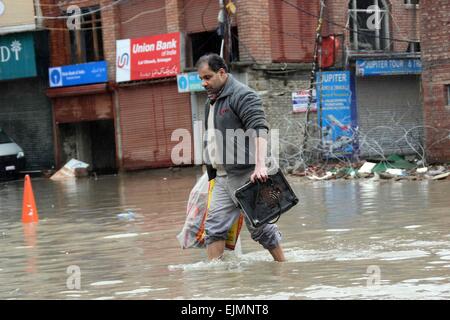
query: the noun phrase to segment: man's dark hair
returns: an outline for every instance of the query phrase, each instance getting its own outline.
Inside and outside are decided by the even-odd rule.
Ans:
[[[222,68],[227,72],[228,72],[228,68],[223,58],[221,57],[217,54],[213,53],[208,53],[210,54],[206,54],[199,58],[199,59],[196,64],[197,69],[198,68],[204,63],[206,63],[213,72],[217,72]]]

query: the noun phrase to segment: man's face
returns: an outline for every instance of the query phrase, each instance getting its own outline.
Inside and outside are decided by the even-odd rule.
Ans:
[[[202,81],[202,85],[206,90],[208,95],[212,95],[216,94],[221,90],[225,83],[227,79],[227,74],[223,68],[220,69],[216,72],[212,71],[207,63],[202,63],[198,69],[199,76]]]

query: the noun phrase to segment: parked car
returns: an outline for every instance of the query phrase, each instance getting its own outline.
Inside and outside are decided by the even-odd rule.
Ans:
[[[25,155],[23,149],[10,137],[0,128],[0,179],[11,177],[17,177],[20,171],[24,169],[25,163]]]

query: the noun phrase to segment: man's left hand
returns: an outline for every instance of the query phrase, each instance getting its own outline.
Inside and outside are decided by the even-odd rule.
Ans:
[[[266,166],[256,166],[254,172],[251,176],[250,178],[251,182],[255,183],[257,179],[258,180],[261,182],[263,182],[267,181],[268,177],[268,171]]]

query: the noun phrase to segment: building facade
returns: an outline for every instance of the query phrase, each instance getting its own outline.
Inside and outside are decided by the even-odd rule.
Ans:
[[[39,21],[35,19],[35,15],[39,15],[39,7],[35,6],[34,0],[24,1],[1,0],[0,10],[0,127],[12,137],[24,150],[26,161],[25,171],[38,170],[42,168],[50,168],[54,166],[52,120],[51,103],[44,93],[47,86],[47,70],[49,62],[48,33],[42,29]]]
[[[421,35],[422,59],[424,68],[422,85],[424,100],[424,109],[426,129],[426,149],[428,158],[430,162],[440,162],[449,161],[450,157],[450,27],[450,3],[447,1],[423,1],[421,13],[421,26],[420,31]]]
[[[47,1],[42,0],[41,4],[46,27],[49,31],[50,37],[50,65],[48,83],[46,94],[52,102],[55,155],[55,161],[58,168],[62,166],[69,160],[73,158],[81,160],[90,164],[90,169],[99,172],[113,172],[117,170],[116,123],[114,99],[114,87],[110,80],[114,62],[111,52],[115,46],[107,46],[115,40],[114,31],[115,26],[106,22],[114,19],[112,10],[108,10],[113,2],[109,1],[84,1],[61,4],[57,1]],[[76,74],[87,74],[96,72],[96,76],[88,77],[76,76]]]
[[[47,89],[53,107],[56,160],[59,166],[72,156],[93,164],[94,169],[137,169],[172,166],[172,149],[179,141],[171,139],[175,129],[184,129],[193,136],[189,164],[201,157],[201,140],[195,121],[202,121],[206,94],[200,91],[182,92],[176,75],[139,77],[131,71],[131,78],[121,78],[126,55],[118,55],[119,44],[134,43],[145,47],[145,42],[171,35],[179,37],[179,62],[177,73],[193,72],[196,60],[203,54],[210,52],[219,53],[222,47],[220,33],[229,32],[225,45],[232,73],[259,93],[271,127],[280,131],[281,159],[286,165],[304,157],[305,128],[309,137],[308,149],[323,151],[323,136],[337,124],[346,130],[351,126],[352,153],[362,157],[384,157],[390,154],[418,154],[423,144],[424,129],[422,105],[419,13],[421,9],[414,0],[353,0],[325,1],[318,58],[323,75],[348,72],[347,102],[352,119],[337,119],[326,125],[318,120],[327,88],[317,76],[311,77],[316,43],[316,32],[320,11],[320,1],[265,0],[245,1],[231,1],[236,6],[227,8],[232,20],[228,31],[217,21],[222,2],[206,0],[163,0],[145,1],[135,0],[119,1],[105,0],[81,1],[59,6],[57,1],[41,0],[44,16],[67,18],[45,20],[50,36],[50,62],[53,67],[104,61],[107,66],[107,78],[104,82]],[[295,109],[296,98],[304,99],[310,88],[323,92],[318,100],[319,112],[306,113],[304,107]],[[73,27],[77,8],[83,18],[78,29]],[[332,143],[329,150],[333,157],[335,149]],[[342,125],[342,121],[350,121],[351,125]]]

